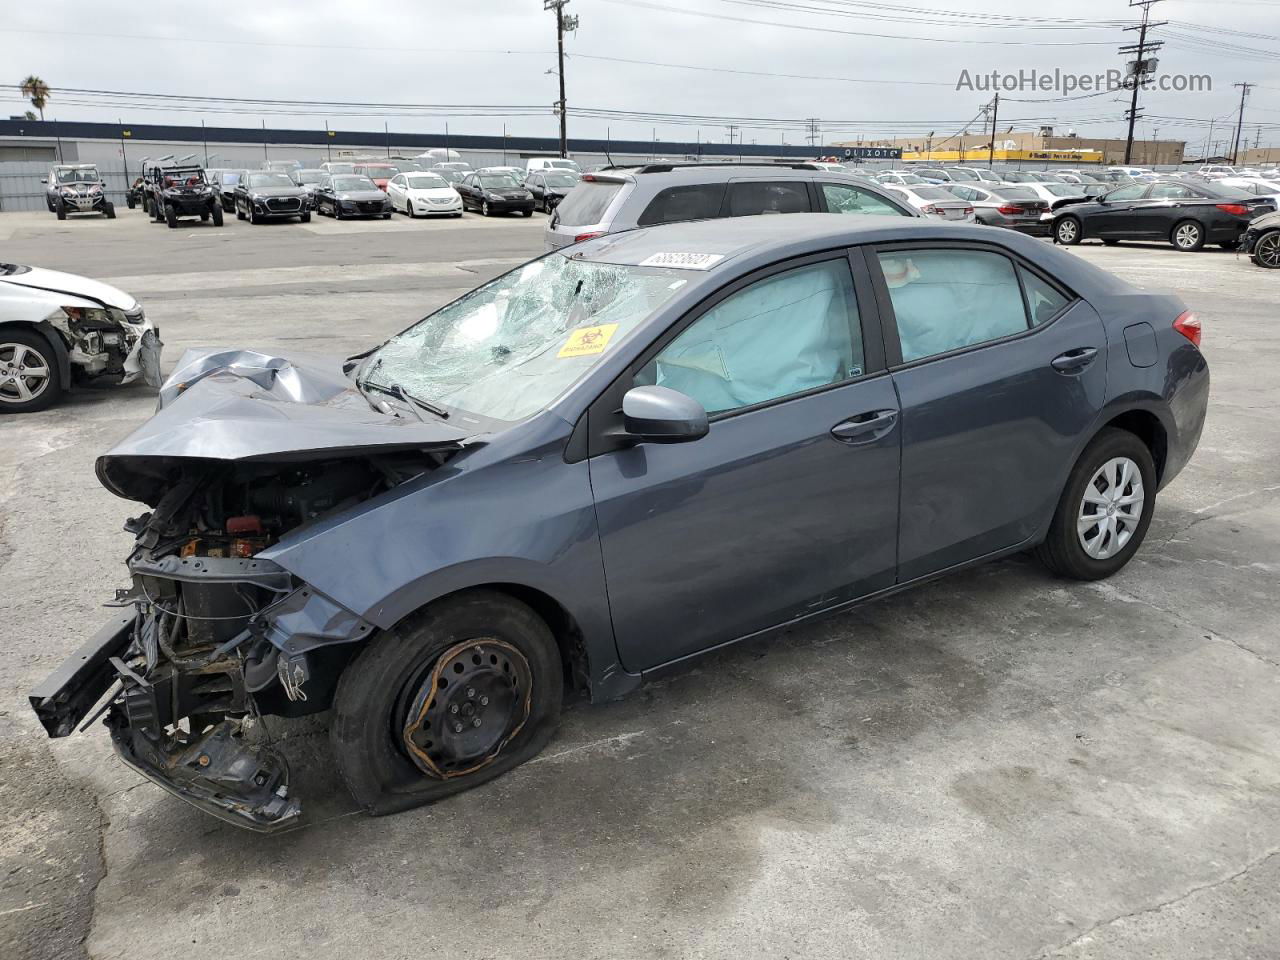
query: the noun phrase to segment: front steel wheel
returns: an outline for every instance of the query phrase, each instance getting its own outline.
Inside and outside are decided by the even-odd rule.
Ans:
[[[557,725],[563,693],[563,668],[555,639],[545,622],[526,605],[496,590],[470,590],[435,602],[374,639],[344,671],[336,694],[331,736],[337,768],[357,803],[372,814],[386,814],[431,802],[485,782],[536,755],[548,741]]]

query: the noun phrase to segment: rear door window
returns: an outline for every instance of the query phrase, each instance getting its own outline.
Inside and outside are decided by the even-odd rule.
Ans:
[[[877,195],[848,184],[832,183],[821,183],[820,187],[828,212],[846,214],[879,215],[901,216],[906,215],[903,210],[889,203]]]
[[[1013,262],[1002,255],[984,251],[947,249],[887,251],[877,254],[890,298],[904,363],[1027,331],[1029,325],[1027,308]]]
[[[606,211],[624,185],[622,181],[583,180],[576,185],[556,208],[556,222],[561,225],[573,227],[598,224],[603,222]]]
[[[659,191],[637,220],[639,227],[658,224],[719,217],[727,186],[726,182],[669,187]]]
[[[727,214],[731,217],[808,212],[812,210],[806,181],[779,182],[759,181],[737,181],[729,184]]]

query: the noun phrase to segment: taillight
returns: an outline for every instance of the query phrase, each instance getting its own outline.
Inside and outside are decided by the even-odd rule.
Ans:
[[[1186,311],[1177,317],[1173,324],[1173,329],[1181,334],[1199,348],[1202,337],[1202,329],[1200,321],[1193,311]]]
[[[974,214],[974,209],[971,205],[963,209],[963,215],[968,216]]]
[[[595,182],[597,178],[591,174],[583,174],[580,179],[585,182]]]
[[[1006,204],[997,208],[999,213],[1007,215],[1020,214],[1025,212],[1023,207],[1011,204]]]
[[[927,205],[922,208],[922,212],[926,215],[936,215],[940,212],[937,207],[933,205]]]
[[[1216,205],[1217,209],[1234,216],[1239,216],[1246,215],[1249,211],[1248,207],[1242,204],[1227,203]]]
[[[574,238],[574,243],[583,242],[604,235],[604,231],[598,231],[594,232],[590,232],[577,235]]]

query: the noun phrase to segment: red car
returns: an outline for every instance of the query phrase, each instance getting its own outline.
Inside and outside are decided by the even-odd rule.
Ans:
[[[391,164],[377,163],[355,164],[355,173],[370,178],[378,188],[385,192],[390,179],[402,171],[396,166]]]

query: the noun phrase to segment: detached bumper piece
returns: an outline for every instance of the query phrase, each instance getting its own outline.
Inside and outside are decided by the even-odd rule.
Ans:
[[[288,796],[289,770],[283,756],[267,746],[249,744],[239,736],[239,721],[223,720],[195,739],[167,750],[131,729],[124,717],[114,709],[108,719],[116,751],[125,763],[169,793],[226,822],[259,832],[273,832],[292,826],[301,813],[301,802]],[[135,702],[141,691],[131,691]],[[130,692],[125,693],[129,704]]]

